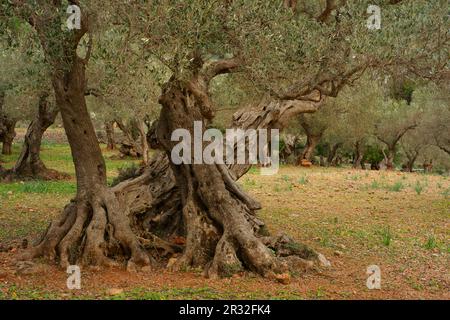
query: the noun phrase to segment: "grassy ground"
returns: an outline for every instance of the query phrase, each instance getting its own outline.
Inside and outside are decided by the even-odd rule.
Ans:
[[[450,181],[448,177],[406,173],[361,171],[348,169],[283,167],[278,175],[267,177],[259,175],[256,168],[239,181],[245,189],[263,203],[264,208],[260,213],[272,233],[283,232],[325,254],[332,264],[331,268],[323,271],[294,275],[290,284],[284,285],[250,275],[221,280],[204,279],[200,272],[171,273],[160,269],[149,273],[128,273],[122,270],[104,270],[90,269],[82,270],[82,290],[69,291],[66,287],[67,274],[54,266],[46,266],[40,273],[29,275],[15,274],[14,261],[16,250],[0,254],[0,299],[87,299],[91,298],[120,299],[305,299],[403,298],[450,299],[450,283]],[[21,182],[10,184],[0,184],[0,245],[6,246],[18,244],[25,238],[32,239],[44,230],[50,221],[75,194],[75,179],[59,182]],[[63,144],[56,144],[46,141],[42,151],[42,158],[48,167],[74,175],[69,148]],[[382,290],[369,290],[366,286],[366,270],[369,265],[377,265],[381,268]],[[110,180],[117,175],[117,169],[132,162],[131,160],[111,160],[112,153],[104,152]],[[6,167],[12,166],[20,149],[16,144],[12,157],[2,157]]]

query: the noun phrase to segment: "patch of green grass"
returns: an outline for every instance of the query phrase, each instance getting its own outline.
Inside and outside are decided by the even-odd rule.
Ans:
[[[423,193],[424,187],[420,182],[421,181],[417,181],[415,185],[414,184],[414,189],[417,194],[420,195],[421,195],[422,191]]]
[[[379,189],[380,187],[380,185],[378,181],[377,180],[373,180],[375,181],[372,181],[371,186],[370,184],[371,189]]]
[[[76,193],[76,183],[69,181],[45,181],[35,180],[33,181],[12,183],[8,184],[0,184],[0,195],[4,196],[14,194],[55,194],[70,195]]]
[[[247,187],[256,187],[257,185],[256,181],[254,179],[250,178],[246,178],[244,182],[244,185]]]
[[[384,227],[380,232],[380,233],[382,240],[383,245],[387,246],[391,246],[390,245],[392,241],[393,236],[389,227]]]
[[[314,291],[310,291],[308,294],[308,296],[312,299],[324,299],[326,296],[326,290],[324,288],[320,287],[318,289]]]
[[[404,186],[403,182],[399,181],[396,182],[392,185],[388,187],[388,191],[389,190],[393,192],[400,192],[403,188],[404,190]]]
[[[252,166],[248,172],[250,174],[255,174],[253,175],[259,174],[259,170],[258,167],[254,166]]]
[[[427,240],[427,241],[424,246],[427,250],[431,250],[435,249],[438,245],[436,239],[434,235],[430,235]]]
[[[361,179],[361,176],[357,174],[355,175],[353,175],[348,178],[353,181],[357,181]]]

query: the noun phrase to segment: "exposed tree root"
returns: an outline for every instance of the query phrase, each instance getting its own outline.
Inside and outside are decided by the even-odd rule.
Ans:
[[[128,268],[133,269],[137,266],[145,266],[150,264],[150,258],[142,248],[138,239],[131,230],[126,208],[121,207],[114,193],[106,188],[96,191],[95,196],[74,200],[66,207],[61,215],[51,223],[41,240],[21,258],[28,259],[44,256],[57,261],[62,268],[72,264],[110,266],[118,266],[121,262],[126,263]]]

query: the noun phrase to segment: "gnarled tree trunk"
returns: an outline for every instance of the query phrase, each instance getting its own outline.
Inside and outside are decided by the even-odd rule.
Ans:
[[[106,167],[86,105],[85,96],[85,61],[78,57],[75,52],[69,51],[73,60],[71,65],[56,70],[52,80],[57,104],[59,106],[74,161],[77,180],[77,193],[75,199],[67,205],[60,217],[53,221],[38,244],[26,253],[25,258],[32,258],[40,256],[46,256],[56,260],[64,267],[71,264],[96,265],[116,265],[122,261],[132,268],[138,265],[147,265],[150,261],[149,256],[145,253],[136,236],[131,229],[128,214],[128,208],[120,203],[114,192],[107,187],[106,176]],[[74,50],[72,46],[67,50]]]
[[[123,182],[112,189],[121,201],[129,207],[134,231],[147,248],[159,247],[163,256],[183,250],[183,254],[171,268],[178,269],[191,266],[202,266],[208,276],[227,276],[244,269],[249,269],[266,276],[275,273],[282,272],[290,266],[298,269],[311,267],[311,262],[303,259],[316,259],[316,253],[302,245],[295,244],[287,237],[273,237],[263,236],[265,230],[264,223],[255,215],[260,206],[256,201],[242,191],[236,183],[236,179],[246,173],[252,166],[247,164],[223,165],[189,164],[175,165],[168,160],[175,142],[169,141],[173,130],[183,128],[192,133],[194,121],[202,121],[204,129],[212,117],[206,84],[199,77],[193,79],[187,84],[173,79],[166,87],[160,100],[163,107],[156,131],[156,135],[148,134],[153,148],[160,147],[166,154],[157,153],[140,177]],[[254,108],[237,112],[234,117],[234,125],[242,129],[283,128],[292,116],[304,112],[314,112],[320,104],[306,101],[265,101]],[[175,244],[180,237],[186,241],[184,248]]]
[[[288,268],[288,258],[274,255],[268,247],[270,241],[265,241],[261,236],[259,223],[254,211],[260,209],[260,204],[242,191],[236,182],[229,168],[224,165],[190,164],[175,165],[171,161],[170,165],[175,177],[180,194],[182,211],[186,232],[186,246],[183,254],[173,266],[174,270],[189,267],[204,267],[207,275],[211,277],[230,275],[245,269],[250,269],[264,276],[285,272]],[[160,99],[162,110],[157,129],[157,134],[161,146],[169,157],[175,144],[170,140],[173,130],[184,128],[194,136],[194,121],[203,122],[203,131],[214,115],[209,101],[206,82],[199,74],[186,84],[173,78],[166,87]],[[316,257],[312,251],[306,249],[290,257],[298,263],[304,262],[303,258],[312,258]],[[274,241],[273,247],[280,243]]]
[[[315,149],[319,143],[321,139],[321,135],[307,135],[307,142],[305,147],[302,153],[298,163],[302,162],[301,161],[301,160],[305,160],[312,161]]]
[[[47,99],[49,94],[45,94],[40,97],[38,111],[35,118],[29,125],[24,138],[24,142],[20,156],[15,165],[12,171],[13,174],[23,177],[29,176],[47,179],[54,179],[65,176],[53,170],[48,169],[42,161],[40,157],[41,143],[44,132],[54,123],[59,110],[57,107],[51,107]]]

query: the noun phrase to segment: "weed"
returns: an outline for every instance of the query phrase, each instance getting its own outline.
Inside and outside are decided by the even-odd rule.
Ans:
[[[415,192],[419,195],[421,195],[422,191],[423,193],[424,187],[419,181],[417,181],[414,187]]]
[[[426,249],[431,250],[436,248],[437,247],[437,243],[436,239],[434,235],[430,235],[427,240],[427,241],[424,246]]]
[[[391,231],[389,227],[386,227],[382,229],[380,233],[382,238],[382,243],[386,246],[390,246],[390,245],[392,241],[392,236],[393,238]]]
[[[390,185],[388,189],[393,192],[399,192],[404,188],[404,184],[400,181],[398,181],[395,183],[391,186]]]

